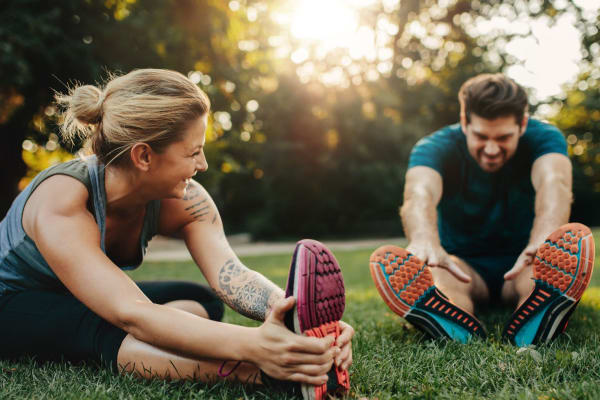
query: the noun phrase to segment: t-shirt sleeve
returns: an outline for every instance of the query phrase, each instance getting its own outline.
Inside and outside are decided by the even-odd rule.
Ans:
[[[533,160],[534,160],[548,153],[557,153],[567,155],[567,144],[564,136],[559,129],[552,125],[537,121],[532,121],[531,130],[528,126],[528,130],[525,135],[529,136],[529,140],[533,155]]]
[[[437,171],[440,175],[444,176],[444,164],[453,145],[449,133],[444,130],[440,130],[419,140],[415,145],[412,150],[409,157],[408,167],[409,169],[416,166],[427,166]]]

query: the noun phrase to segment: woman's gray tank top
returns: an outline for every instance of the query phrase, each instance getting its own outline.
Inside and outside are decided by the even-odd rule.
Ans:
[[[0,295],[5,293],[22,291],[31,289],[40,290],[65,291],[67,290],[48,265],[32,240],[25,232],[22,225],[22,218],[24,207],[30,195],[41,182],[51,176],[58,174],[71,176],[82,182],[88,189],[92,209],[101,234],[100,248],[106,255],[105,244],[106,198],[104,179],[104,165],[99,165],[96,156],[91,156],[84,159],[77,159],[51,167],[38,174],[26,188],[17,196],[5,217],[0,223]],[[154,200],[147,204],[140,241],[140,261],[145,253],[148,242],[157,233],[160,204],[160,200]],[[122,269],[134,269],[140,264],[131,266],[118,266]]]

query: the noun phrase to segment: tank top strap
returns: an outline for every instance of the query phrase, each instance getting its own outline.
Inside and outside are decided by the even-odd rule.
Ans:
[[[104,169],[105,169],[104,165],[99,165],[96,155],[92,155],[84,158],[84,160],[88,167],[88,171],[91,185],[93,190],[89,194],[92,198],[96,222],[99,228],[101,235],[100,248],[106,254],[105,245],[106,215],[106,201]]]
[[[144,254],[145,254],[148,243],[158,232],[158,225],[160,210],[161,200],[153,200],[148,204],[145,218],[144,229],[142,233],[141,243]]]

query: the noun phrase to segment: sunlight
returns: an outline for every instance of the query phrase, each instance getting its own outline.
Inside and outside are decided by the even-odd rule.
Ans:
[[[388,47],[390,36],[396,33],[387,18],[379,18],[376,31],[372,27],[361,24],[360,13],[380,0],[302,0],[291,3],[285,13],[276,13],[272,16],[275,22],[289,30],[290,37],[295,42],[289,52],[281,51],[281,56],[288,54],[292,62],[299,65],[297,72],[302,82],[307,82],[312,78],[317,78],[327,86],[347,86],[349,81],[344,69],[356,69],[354,62],[365,60],[371,63],[379,59],[383,63],[378,70],[382,73],[387,73],[391,68],[389,52],[377,52]],[[329,55],[340,49],[345,56],[338,60],[341,64],[324,70],[316,66],[315,62],[333,62]],[[393,3],[397,0],[387,0],[387,3]]]
[[[398,73],[392,68],[395,64],[407,72],[401,75],[411,84],[425,73],[422,63],[415,62],[409,54],[394,60],[396,43],[400,43],[398,36],[398,22],[395,16],[403,3],[399,0],[289,0],[280,8],[271,12],[271,19],[282,28],[282,35],[269,37],[269,42],[275,49],[276,58],[289,58],[297,67],[296,71],[302,83],[318,80],[326,86],[347,86],[390,76]],[[463,22],[469,35],[491,39],[499,32],[516,35],[497,49],[507,52],[516,61],[504,71],[519,83],[533,89],[532,100],[535,103],[563,93],[564,85],[574,81],[580,71],[579,66],[582,56],[579,33],[574,25],[573,16],[565,15],[559,18],[552,24],[547,17],[533,19],[525,15],[513,20],[502,13],[492,18],[478,17],[473,21]],[[452,52],[461,53],[448,37],[452,27],[445,21],[434,25],[426,15],[407,22],[406,33],[420,41],[426,49],[434,51],[442,49],[441,54]],[[575,0],[588,20],[596,18],[599,11],[584,0]],[[430,64],[434,72],[440,69],[446,61],[443,56]],[[488,54],[489,62],[499,61],[499,57],[493,51]],[[447,7],[447,1],[440,1],[440,8],[433,7],[431,12]],[[401,46],[399,54],[407,53]]]
[[[332,50],[341,49],[348,51],[353,59],[368,58],[375,59],[376,51],[375,34],[371,28],[360,24],[359,11],[372,4],[374,0],[303,0],[295,2],[288,19],[291,35],[303,45],[312,47],[315,51],[311,58],[320,60],[326,58]],[[299,63],[309,57],[303,50],[293,61]]]
[[[358,25],[358,18],[357,11],[349,6],[349,2],[338,0],[330,0],[326,1],[314,0],[304,0],[298,2],[292,18],[291,28],[291,32],[293,36],[299,39],[306,39],[319,41],[329,48],[342,47],[347,46],[349,37],[353,35]]]
[[[507,52],[515,56],[520,61],[506,70],[507,74],[521,84],[535,90],[534,97],[539,100],[562,94],[562,85],[568,82],[573,82],[580,70],[578,64],[581,58],[581,49],[579,33],[574,26],[574,19],[571,15],[561,17],[551,25],[545,21],[531,21],[532,36],[522,38],[516,38],[509,42],[506,48]]]

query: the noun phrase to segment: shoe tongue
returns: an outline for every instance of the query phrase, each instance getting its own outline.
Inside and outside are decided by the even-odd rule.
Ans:
[[[327,389],[327,393],[334,393],[340,386],[338,383],[338,381],[335,364],[328,373]]]
[[[284,317],[284,323],[285,325],[290,331],[295,332],[294,328],[293,315],[294,310],[296,306],[293,306],[295,307],[288,311],[287,311]]]
[[[292,258],[286,286],[285,296],[286,298],[292,296],[293,296],[295,275],[296,261],[298,254],[300,246],[298,245],[297,245],[294,251]]]

